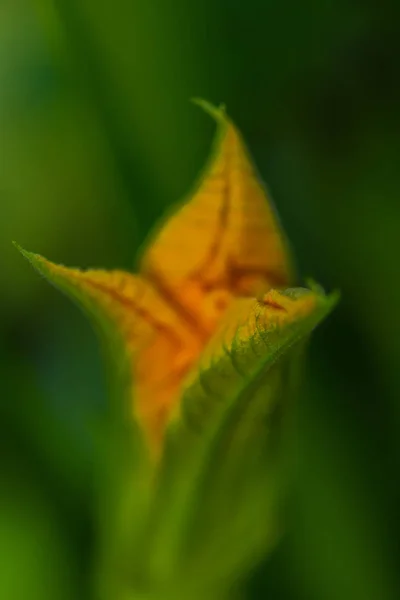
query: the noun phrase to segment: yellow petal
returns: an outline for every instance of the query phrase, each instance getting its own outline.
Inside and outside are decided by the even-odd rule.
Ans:
[[[269,198],[259,179],[240,134],[222,108],[215,108],[203,101],[197,102],[218,121],[218,132],[213,155],[193,195],[158,231],[145,252],[141,262],[141,272],[151,279],[159,288],[165,290],[207,332],[212,331],[233,296],[254,296],[261,290],[267,290],[273,287],[284,288],[291,284],[293,278],[287,245]]]
[[[107,322],[108,329],[120,336],[129,363],[132,380],[132,399],[133,411],[143,428],[155,453],[160,447],[164,424],[171,406],[175,403],[178,397],[178,389],[182,379],[200,352],[200,344],[176,312],[170,307],[149,282],[138,276],[123,271],[83,270],[69,268],[52,263],[39,255],[20,250],[37,269],[56,285],[75,299],[100,324]]]

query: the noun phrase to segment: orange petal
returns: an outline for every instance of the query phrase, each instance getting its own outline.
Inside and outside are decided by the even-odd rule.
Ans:
[[[207,331],[213,330],[227,303],[221,311],[211,301],[208,312],[204,308],[204,297],[215,291],[219,300],[223,291],[228,297],[240,295],[254,296],[261,290],[267,290],[271,287],[288,287],[293,278],[287,245],[269,198],[259,179],[240,134],[222,108],[215,108],[203,101],[197,102],[218,121],[218,133],[212,158],[191,198],[158,231],[145,252],[141,262],[141,272],[150,278],[161,289],[165,290]]]
[[[141,423],[154,450],[160,447],[163,428],[169,410],[178,398],[177,392],[182,379],[200,351],[199,344],[175,312],[149,283],[140,277],[123,271],[85,270],[73,269],[52,263],[39,255],[20,250],[36,268],[56,285],[75,299],[99,324],[107,326],[108,332],[118,334],[130,365],[133,386],[132,390],[134,413]]]

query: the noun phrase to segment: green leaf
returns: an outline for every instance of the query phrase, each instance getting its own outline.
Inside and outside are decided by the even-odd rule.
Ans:
[[[268,293],[262,302],[249,299],[239,300],[226,317],[219,331],[204,352],[199,364],[186,383],[179,412],[169,425],[158,485],[141,545],[143,559],[153,578],[169,579],[179,572],[182,585],[187,580],[223,586],[247,571],[268,549],[276,539],[279,531],[278,508],[284,482],[282,470],[284,418],[298,386],[297,369],[304,343],[315,326],[331,311],[338,299],[338,295],[325,296],[318,287],[314,291],[299,289]]]

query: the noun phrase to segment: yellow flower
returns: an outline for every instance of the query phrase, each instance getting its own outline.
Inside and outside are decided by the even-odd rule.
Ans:
[[[261,323],[264,329],[293,322],[301,316],[313,313],[317,295],[313,292],[297,298],[277,292],[293,285],[294,276],[287,244],[268,195],[260,181],[241,136],[223,108],[215,108],[203,101],[196,101],[218,122],[218,133],[211,159],[189,200],[177,208],[154,233],[140,257],[138,271],[134,274],[122,271],[79,270],[53,264],[40,256],[23,252],[39,270],[93,311],[105,318],[120,335],[130,366],[133,415],[142,427],[149,445],[155,455],[160,454],[166,425],[179,411],[179,402],[185,389],[192,384],[200,367],[210,359],[215,360],[238,334],[249,338]]]

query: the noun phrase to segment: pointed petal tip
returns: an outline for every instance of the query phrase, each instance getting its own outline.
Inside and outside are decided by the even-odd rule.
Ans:
[[[211,116],[217,121],[226,121],[226,109],[225,104],[221,104],[218,106],[216,106],[204,99],[196,97],[191,98],[191,103],[192,102],[201,108],[207,113]]]
[[[44,257],[39,254],[34,253],[26,250],[16,242],[14,240],[12,243],[16,248],[22,255],[23,257],[27,259],[34,269],[41,274],[44,275],[46,274],[46,266],[49,267],[51,263],[48,262]]]
[[[16,248],[19,252],[23,253],[25,252],[23,248],[14,240],[12,240],[12,243],[15,248],[16,246]]]
[[[24,248],[17,242],[13,241],[12,243],[21,254],[30,262],[34,264],[36,264],[40,261],[44,261],[45,259],[40,254],[36,254],[33,252],[29,252]]]
[[[26,250],[19,244],[15,241],[12,241],[12,243],[17,250],[26,258],[30,261],[32,262],[32,259],[37,256],[39,256]]]

